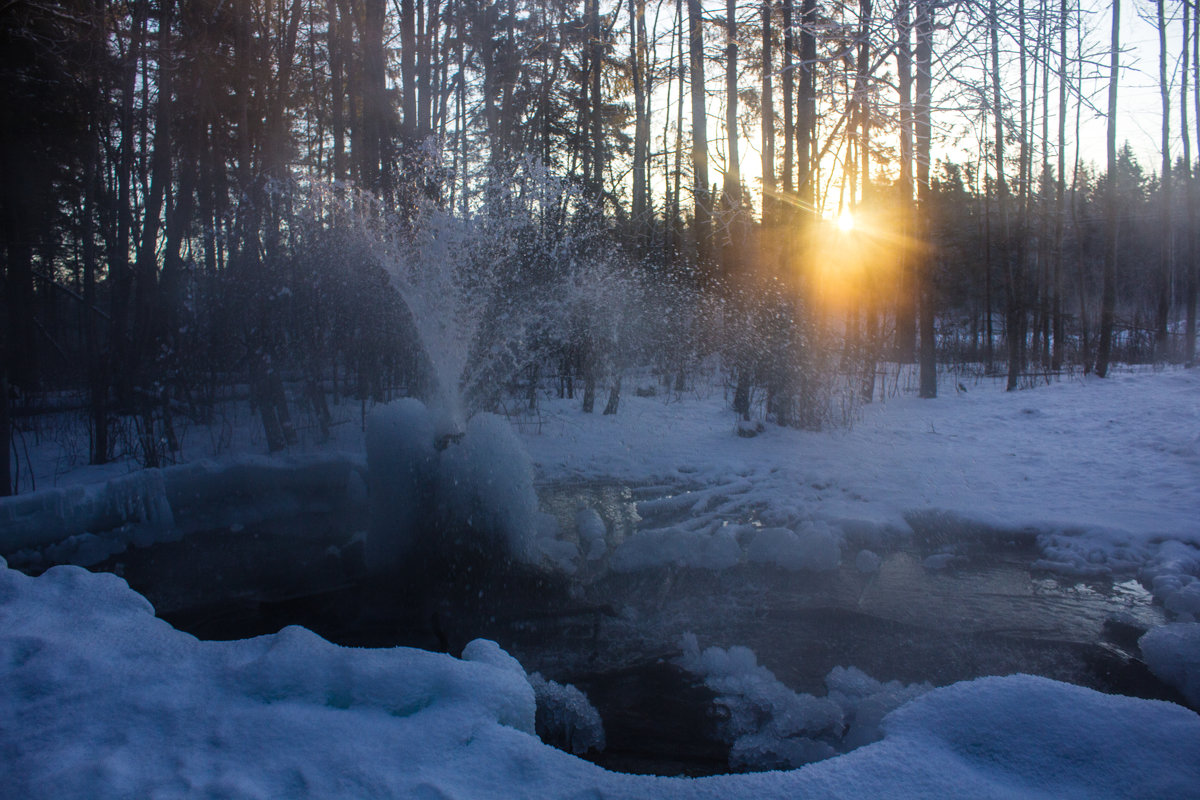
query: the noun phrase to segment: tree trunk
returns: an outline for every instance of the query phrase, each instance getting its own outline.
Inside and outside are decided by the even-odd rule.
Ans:
[[[782,0],[783,51],[782,64],[782,79],[783,131],[784,140],[782,172],[782,190],[787,199],[788,204],[785,208],[791,208],[790,203],[793,190],[794,140],[795,132],[793,112],[795,77],[795,67],[793,61],[796,46],[794,36],[793,0]],[[787,218],[793,217],[789,210]]]
[[[925,243],[920,273],[921,289],[920,300],[920,397],[934,399],[937,395],[935,324],[935,280],[933,267],[935,258],[929,222],[931,131],[933,9],[933,0],[916,0],[916,106],[915,110],[916,162],[920,240]]]
[[[591,74],[590,98],[591,102],[591,144],[592,166],[591,184],[593,193],[599,204],[597,211],[602,213],[604,161],[602,80],[603,66],[603,47],[601,39],[601,23],[599,5],[599,0],[591,0],[589,13],[591,58],[590,56]]]
[[[1054,284],[1053,333],[1054,347],[1051,360],[1051,368],[1056,371],[1060,370],[1064,361],[1065,331],[1062,304],[1064,289],[1065,167],[1067,99],[1067,23],[1069,15],[1068,0],[1061,0],[1059,25],[1060,43],[1058,86],[1057,174],[1054,243]]]
[[[1189,261],[1185,283],[1186,287],[1185,312],[1185,364],[1190,367],[1196,363],[1197,303],[1198,279],[1200,272],[1200,234],[1197,229],[1200,224],[1198,217],[1196,181],[1198,177],[1193,174],[1191,160],[1188,154],[1187,163],[1188,211]],[[1195,103],[1194,107],[1196,124],[1200,127],[1200,7],[1193,10],[1192,22],[1192,85]],[[1182,106],[1187,109],[1187,81],[1185,77],[1183,84]],[[1187,49],[1187,37],[1185,32],[1183,48]],[[1186,75],[1188,65],[1185,59],[1184,71]],[[1200,129],[1196,145],[1200,146]],[[1185,148],[1189,142],[1185,133]],[[1187,126],[1186,119],[1183,124],[1186,130]],[[1185,2],[1185,9],[1190,6]]]
[[[704,66],[703,16],[700,0],[687,0],[689,23],[690,83],[692,110],[692,141],[693,195],[695,207],[695,234],[698,257],[702,263],[708,260],[712,240],[711,223],[711,206],[708,167],[707,106]]]
[[[773,88],[772,22],[773,6],[772,0],[762,0],[762,165],[763,197],[761,214],[764,227],[770,228],[775,222],[776,185],[775,166],[775,126]]]
[[[1114,0],[1112,7],[1112,23],[1108,96],[1107,141],[1107,172],[1105,190],[1105,249],[1099,338],[1096,368],[1096,375],[1102,378],[1107,376],[1112,345],[1116,294],[1118,203],[1116,180],[1117,170],[1116,129],[1117,99],[1119,70],[1120,24],[1120,0]]]
[[[1161,148],[1162,163],[1160,182],[1160,252],[1157,282],[1157,301],[1155,327],[1154,360],[1162,360],[1168,357],[1168,321],[1170,305],[1170,296],[1172,241],[1172,161],[1170,153],[1170,111],[1171,107],[1167,67],[1166,23],[1164,17],[1164,0],[1157,0],[1156,5],[1159,43],[1159,76],[1162,113]]]
[[[647,213],[647,169],[650,133],[646,102],[645,80],[646,68],[646,49],[644,19],[644,0],[629,0],[632,44],[631,70],[634,92],[635,118],[632,213],[634,234],[640,244],[645,237],[648,224]]]
[[[905,236],[913,237],[913,155],[912,60],[910,10],[909,0],[900,0],[897,9],[897,38],[896,59],[899,96],[899,141],[900,145],[899,188],[900,216]],[[896,321],[895,359],[908,364],[916,359],[916,282],[913,275],[914,261],[909,248],[902,248],[899,254],[895,311]]]
[[[797,190],[802,219],[811,221],[816,213],[816,187],[812,172],[816,167],[812,153],[816,127],[816,30],[818,21],[816,0],[802,0],[802,8],[800,36],[800,79],[798,93],[799,112],[797,122]]]

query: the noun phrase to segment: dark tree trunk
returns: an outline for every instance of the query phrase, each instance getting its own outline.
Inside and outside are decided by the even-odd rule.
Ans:
[[[774,66],[772,51],[772,24],[773,5],[772,0],[762,0],[762,116],[762,163],[763,197],[761,214],[764,226],[770,228],[775,221],[776,186],[775,169],[775,124],[772,71]]]
[[[1189,154],[1186,159],[1187,169],[1188,237],[1189,260],[1185,282],[1185,344],[1184,361],[1190,368],[1196,361],[1197,307],[1198,279],[1200,272],[1200,238],[1196,181]],[[1194,9],[1191,22],[1192,90],[1194,94],[1195,123],[1200,127],[1200,7]],[[1183,84],[1182,106],[1186,109],[1188,101],[1187,81],[1185,77]],[[1183,49],[1187,50],[1187,36],[1185,32]],[[1188,137],[1185,132],[1184,144],[1188,146]],[[1187,130],[1188,124],[1186,119],[1182,124]],[[1185,58],[1184,72],[1187,73],[1187,62]],[[1200,148],[1200,136],[1196,142]],[[1185,9],[1190,8],[1189,4],[1185,3]],[[1188,19],[1185,14],[1185,28]]]
[[[802,0],[802,8],[800,34],[800,77],[798,91],[798,112],[796,136],[797,180],[797,192],[803,220],[811,221],[815,214],[816,187],[813,179],[814,159],[812,154],[816,127],[816,45],[817,7],[816,0]]]
[[[899,184],[901,221],[906,235],[913,236],[913,156],[912,63],[910,9],[909,0],[900,0],[897,11],[897,40],[896,58],[899,95],[900,149]],[[899,254],[898,275],[895,310],[896,320],[895,359],[906,364],[914,361],[916,356],[916,288],[917,284],[913,274],[914,260],[909,248],[903,248]]]
[[[1058,124],[1057,139],[1058,145],[1054,246],[1054,282],[1053,333],[1054,347],[1051,360],[1051,368],[1056,371],[1061,370],[1065,355],[1065,331],[1063,305],[1065,261],[1064,256],[1065,202],[1066,132],[1067,100],[1067,24],[1069,13],[1067,0],[1061,0],[1060,7],[1059,32],[1060,45],[1058,87]]]
[[[698,257],[703,263],[709,258],[712,235],[711,230],[711,205],[708,168],[707,107],[704,64],[703,19],[700,0],[687,0],[689,24],[690,86],[692,113],[692,144],[693,192],[695,215],[695,234]]]
[[[793,58],[796,50],[793,9],[793,0],[782,0],[783,51],[782,64],[783,147],[782,188],[787,204],[785,208],[790,208],[794,187],[793,182],[795,125],[794,127],[795,69]],[[790,211],[786,215],[787,219],[792,216]]]
[[[1096,375],[1102,378],[1107,376],[1111,353],[1114,324],[1116,295],[1118,200],[1116,180],[1117,174],[1116,123],[1119,67],[1120,29],[1120,0],[1114,0],[1112,7],[1112,24],[1110,58],[1110,71],[1108,95],[1107,144],[1107,171],[1104,206],[1105,212],[1105,249],[1099,337],[1096,367]]]
[[[647,214],[647,168],[650,132],[646,103],[645,79],[646,75],[646,48],[644,18],[644,0],[629,0],[632,48],[631,57],[631,75],[633,83],[635,112],[635,129],[633,163],[633,186],[632,207],[633,229],[639,243],[643,241],[648,223]]]
[[[1159,76],[1162,111],[1161,150],[1162,162],[1160,182],[1160,254],[1157,281],[1157,302],[1155,322],[1154,360],[1162,360],[1168,357],[1168,331],[1172,261],[1172,161],[1170,153],[1170,89],[1167,71],[1167,60],[1166,23],[1164,17],[1164,0],[1157,0],[1156,4],[1159,45]]]
[[[933,0],[916,0],[916,99],[915,118],[918,206],[920,240],[926,243],[920,271],[921,290],[920,297],[920,397],[933,399],[937,394],[935,326],[935,304],[936,300],[933,247],[929,222],[931,129],[933,9]]]

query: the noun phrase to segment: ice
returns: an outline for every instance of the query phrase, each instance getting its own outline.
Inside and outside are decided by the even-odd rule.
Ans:
[[[669,566],[714,570],[727,569],[741,562],[742,552],[734,536],[729,530],[719,529],[713,532],[687,530],[679,528],[638,531],[619,545],[613,553],[609,565],[614,571],[627,572]]]
[[[841,707],[847,723],[847,728],[842,741],[842,750],[848,750],[863,746],[882,738],[881,722],[887,714],[915,698],[931,690],[932,686],[926,683],[904,685],[898,681],[881,682],[871,677],[856,667],[839,667],[834,668],[825,680],[829,698]]]
[[[602,558],[607,552],[606,534],[607,530],[604,521],[596,510],[591,508],[584,508],[577,511],[575,518],[581,549],[588,560],[596,560]]]
[[[368,568],[379,572],[398,569],[415,550],[448,552],[460,547],[500,553],[524,562],[539,561],[537,496],[533,488],[533,467],[521,443],[505,419],[487,413],[471,417],[461,438],[438,440],[433,414],[418,400],[407,398],[374,409],[367,434],[367,454],[371,500],[371,529],[367,544]]]
[[[1178,689],[1194,707],[1200,708],[1200,622],[1178,622],[1151,629],[1139,639],[1139,645],[1146,663],[1154,674],[1166,683]]]
[[[897,681],[880,682],[856,668],[835,667],[826,678],[827,697],[820,697],[795,692],[780,682],[768,668],[758,664],[756,654],[743,646],[700,648],[695,634],[683,635],[679,665],[701,678],[717,695],[717,703],[729,711],[723,730],[731,745],[731,766],[747,769],[789,769],[865,746],[882,738],[881,722],[888,713],[932,689],[928,683],[905,685]]]
[[[577,755],[602,751],[605,747],[605,737],[603,724],[598,712],[582,691],[570,684],[562,684],[546,679],[537,671],[527,676],[537,701],[537,732],[542,740],[558,748]]]
[[[756,532],[746,548],[747,561],[770,564],[794,571],[827,571],[835,569],[839,566],[841,558],[840,536],[826,524],[821,522],[807,522],[796,532],[783,528],[764,528]]]
[[[840,737],[844,722],[842,709],[830,700],[794,692],[778,681],[770,670],[758,664],[755,654],[747,648],[739,646],[729,648],[711,647],[701,650],[694,634],[685,634],[681,643],[680,666],[702,679],[717,695],[717,703],[727,709],[728,717],[723,724],[724,733],[731,745],[731,766],[743,768],[766,769],[792,768],[834,755],[836,751],[829,741]]]
[[[473,530],[501,541],[511,556],[523,561],[534,561],[533,543],[537,528],[537,497],[533,487],[533,466],[521,442],[506,419],[493,414],[479,413],[467,422],[465,434],[458,445],[449,445],[442,451],[438,472],[438,504],[440,513],[448,515],[447,524],[464,523]]]
[[[144,546],[157,542],[175,540],[193,531],[235,527],[302,512],[344,510],[363,504],[361,458],[339,453],[312,453],[273,458],[245,455],[218,461],[206,460],[159,469],[147,469],[91,484],[41,490],[14,497],[0,498],[0,552],[10,554],[14,563],[71,563],[88,566],[131,546]]]

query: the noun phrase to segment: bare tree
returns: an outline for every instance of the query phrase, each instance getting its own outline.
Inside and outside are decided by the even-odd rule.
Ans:
[[[1116,126],[1119,69],[1120,27],[1120,0],[1114,0],[1111,15],[1110,70],[1108,92],[1107,147],[1107,172],[1105,190],[1105,246],[1099,339],[1095,374],[1102,378],[1107,376],[1111,353],[1115,314],[1116,290],[1118,203],[1117,174]]]

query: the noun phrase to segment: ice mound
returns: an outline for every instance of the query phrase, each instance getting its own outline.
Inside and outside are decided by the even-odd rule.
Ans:
[[[603,557],[607,551],[606,535],[607,527],[603,519],[595,509],[589,508],[583,508],[577,511],[575,518],[581,550],[589,561],[597,560]]]
[[[1169,624],[1150,630],[1138,640],[1144,658],[1151,671],[1163,681],[1179,690],[1193,707],[1200,708],[1200,623],[1184,622]]]
[[[746,549],[747,560],[751,562],[770,564],[793,571],[828,571],[838,568],[841,558],[841,536],[827,524],[822,522],[805,521],[796,532],[786,528],[763,528],[754,535]]]
[[[742,646],[700,648],[694,634],[684,634],[679,665],[699,677],[717,694],[717,703],[729,713],[723,724],[723,733],[731,745],[730,764],[732,768],[756,770],[791,769],[866,745],[881,738],[880,722],[887,713],[931,689],[928,684],[906,686],[896,681],[881,683],[855,668],[835,668],[826,679],[828,696],[823,698],[795,692],[780,682],[768,668],[758,664],[754,652]]]
[[[0,551],[9,555],[10,564],[47,566],[58,562],[90,566],[130,547],[177,540],[191,532],[251,525],[264,520],[312,511],[327,512],[365,506],[360,475],[362,463],[337,452],[270,457],[244,455],[218,461],[205,460],[157,469],[145,469],[92,484],[38,490],[24,495],[0,498]]]
[[[501,553],[524,562],[534,562],[542,552],[536,545],[538,524],[532,462],[505,419],[481,413],[471,418],[462,437],[438,437],[432,414],[419,400],[407,398],[377,408],[369,419],[366,444],[370,489],[371,527],[367,542],[368,568],[381,573],[397,569],[416,549],[446,551],[462,548]],[[435,530],[441,539],[431,538]]]
[[[829,699],[836,703],[842,709],[847,725],[842,741],[841,749],[845,751],[860,747],[882,738],[881,722],[888,713],[932,689],[928,683],[906,685],[894,680],[884,683],[873,678],[858,668],[837,666],[825,679]]]
[[[537,707],[536,726],[539,737],[545,742],[573,754],[580,755],[593,751],[603,751],[605,747],[605,733],[599,713],[582,691],[570,684],[562,684],[546,679],[538,672],[532,672],[527,677],[535,695]]]
[[[1200,617],[1200,575],[1200,549],[1191,544],[1175,540],[1167,540],[1158,545],[1157,552],[1140,570],[1139,577],[1142,583],[1150,587],[1154,595],[1163,602],[1165,608],[1174,613],[1180,621],[1194,621]]]

